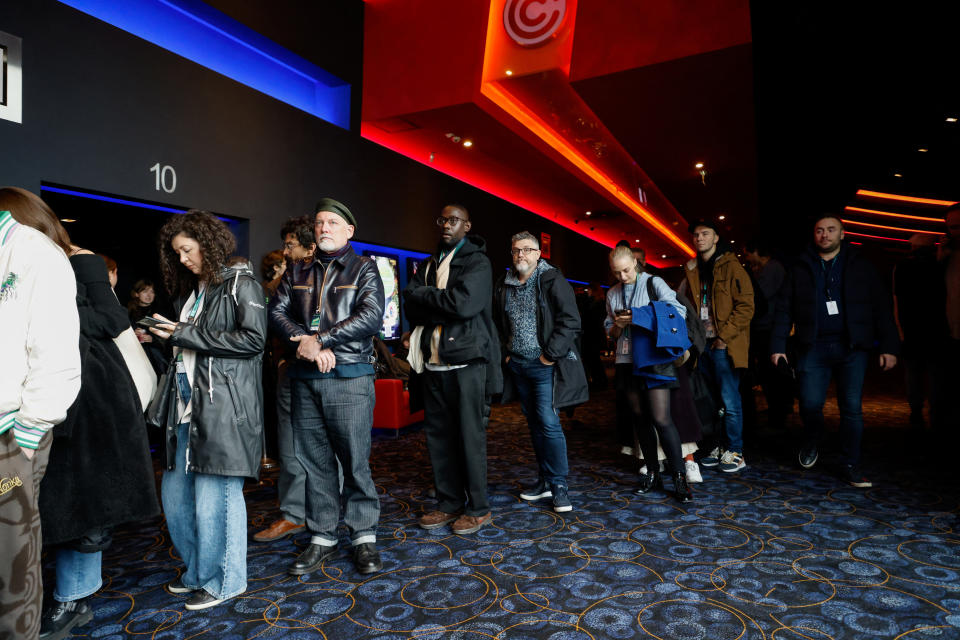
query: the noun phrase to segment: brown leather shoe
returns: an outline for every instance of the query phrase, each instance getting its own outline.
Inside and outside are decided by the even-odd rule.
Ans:
[[[418,523],[421,528],[428,530],[438,528],[443,526],[458,519],[459,513],[447,513],[439,510],[435,510],[425,514],[418,519]]]
[[[464,515],[458,518],[454,523],[452,527],[453,533],[461,535],[471,534],[477,531],[491,520],[491,514],[489,511],[487,514],[479,516],[472,516]]]
[[[260,542],[265,542],[274,541],[293,534],[303,529],[305,525],[301,524],[296,524],[285,519],[280,519],[272,523],[268,528],[261,531],[254,535],[254,540]]]

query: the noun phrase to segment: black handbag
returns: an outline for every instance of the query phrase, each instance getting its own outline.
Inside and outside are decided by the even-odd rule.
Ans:
[[[172,358],[163,374],[159,378],[156,391],[150,401],[145,413],[145,420],[147,424],[155,427],[164,428],[168,426],[168,421],[171,408],[171,403],[175,402],[176,392],[176,359]]]

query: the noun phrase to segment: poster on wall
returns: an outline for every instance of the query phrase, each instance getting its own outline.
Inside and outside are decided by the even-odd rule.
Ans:
[[[541,252],[541,256],[545,259],[551,259],[551,238],[550,234],[544,233],[542,231],[540,240]]]
[[[371,252],[363,252],[375,261],[383,283],[385,300],[383,323],[380,338],[386,341],[400,338],[401,328],[398,265],[399,260],[396,256],[384,255],[377,255]]]

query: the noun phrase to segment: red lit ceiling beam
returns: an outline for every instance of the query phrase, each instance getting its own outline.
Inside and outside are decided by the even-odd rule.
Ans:
[[[951,201],[927,198],[900,195],[860,189],[856,193],[857,196],[867,198],[885,200],[891,200],[920,205],[949,207],[958,203],[955,201]]]
[[[690,257],[696,256],[694,250],[665,224],[663,216],[682,220],[665,198],[660,197],[662,214],[658,216],[648,202],[641,202],[643,184],[653,184],[571,87],[569,78],[577,0],[555,0],[551,2],[534,2],[527,0],[491,0],[480,90],[481,94],[571,165],[575,173],[618,206],[624,208]],[[585,120],[589,122],[594,143],[612,150],[611,158],[626,157],[628,162],[606,167],[584,154],[581,144],[571,140],[570,132]],[[519,79],[535,75],[540,90],[537,95],[550,94],[533,105],[529,93],[515,90]]]
[[[888,241],[905,242],[910,242],[906,239],[873,235],[846,231],[845,235],[861,237],[882,240]]]
[[[841,222],[845,225],[853,225],[881,229],[897,231],[916,234],[915,233],[935,235],[938,236],[942,235],[942,232],[905,228],[857,221],[845,219],[841,219]]]
[[[846,211],[876,215],[893,217],[924,222],[938,223],[942,223],[945,221],[941,218],[935,218],[903,214],[849,206],[845,206]]]

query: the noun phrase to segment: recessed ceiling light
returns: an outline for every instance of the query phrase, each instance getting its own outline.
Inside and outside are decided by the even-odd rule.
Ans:
[[[507,76],[511,76],[513,75],[513,71],[509,69],[505,71],[505,72]]]
[[[735,240],[731,239],[730,242],[731,243],[735,243]]]
[[[667,257],[667,254],[661,254],[661,258],[664,259],[668,258]]]
[[[959,120],[955,117],[947,117],[946,120],[946,122],[951,123],[955,123]]]
[[[586,210],[585,215],[588,216],[592,215],[592,212],[591,211],[587,211]]]
[[[470,140],[464,140],[463,142],[463,146],[468,148],[473,146],[473,142]]]
[[[635,242],[639,243],[640,241],[640,239],[636,239]]]
[[[720,221],[725,220],[726,215],[719,215],[718,218]]]
[[[699,162],[695,164],[695,168],[698,169],[703,169],[704,165],[704,163],[703,162]]]
[[[923,153],[928,152],[928,149],[926,148],[918,148],[917,151]]]
[[[72,223],[77,221],[74,219],[65,218],[61,218],[60,221],[66,223]]]
[[[898,178],[902,178],[903,177],[902,174],[898,173],[894,173],[893,176]]]

